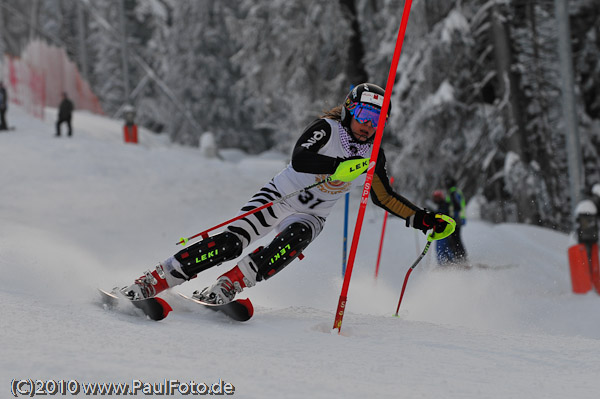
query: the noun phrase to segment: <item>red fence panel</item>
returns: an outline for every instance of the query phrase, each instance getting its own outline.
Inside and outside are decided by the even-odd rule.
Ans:
[[[20,57],[4,56],[4,64],[0,70],[0,79],[6,82],[10,101],[26,108],[27,111],[36,117],[43,118],[44,106],[58,107],[64,91],[71,98],[77,110],[87,110],[94,113],[103,114],[99,101],[89,85],[81,76],[75,64],[68,57],[64,49],[52,46],[40,40],[34,40],[28,44]]]

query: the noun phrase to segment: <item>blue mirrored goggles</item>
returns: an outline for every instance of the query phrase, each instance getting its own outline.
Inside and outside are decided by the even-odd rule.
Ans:
[[[353,106],[349,107],[350,112],[353,116],[359,123],[363,124],[370,121],[373,128],[377,128],[380,114],[380,109],[367,104],[361,103],[354,103]],[[386,119],[387,122],[387,116]]]

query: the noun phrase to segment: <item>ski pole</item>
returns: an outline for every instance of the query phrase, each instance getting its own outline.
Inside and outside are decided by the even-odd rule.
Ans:
[[[437,219],[441,219],[447,223],[446,227],[443,232],[438,233],[433,231],[428,235],[427,240],[425,247],[419,256],[416,260],[411,266],[408,270],[405,277],[396,311],[397,312],[393,315],[398,318],[398,313],[405,290],[409,276],[428,251],[430,246],[433,241],[442,239],[447,237],[454,232],[456,226],[456,222],[450,217],[446,215],[440,214],[436,214],[435,217]]]
[[[209,232],[229,224],[235,221],[248,216],[259,211],[272,206],[278,203],[280,203],[301,193],[307,191],[324,183],[328,182],[333,179],[329,175],[326,179],[322,180],[298,190],[278,199],[265,204],[261,206],[239,215],[222,223],[187,238],[182,237],[179,242],[176,243],[176,245],[182,244],[185,245],[188,241],[200,236],[207,238]]]

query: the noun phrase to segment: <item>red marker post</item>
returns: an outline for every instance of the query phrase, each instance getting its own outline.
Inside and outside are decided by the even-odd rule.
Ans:
[[[369,167],[367,173],[362,195],[357,219],[342,288],[340,295],[333,328],[338,330],[340,334],[344,313],[346,308],[347,296],[361,230],[367,203],[370,191],[386,118],[388,112],[391,94],[395,78],[404,38],[412,3],[412,0],[406,0],[394,52],[392,62],[388,76],[383,104],[381,109]]]

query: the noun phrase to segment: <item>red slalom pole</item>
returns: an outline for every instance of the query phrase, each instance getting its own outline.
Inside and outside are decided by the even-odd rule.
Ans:
[[[375,279],[377,279],[379,270],[381,256],[383,244],[385,234],[387,219],[389,214],[386,210],[384,217],[381,236],[376,265],[375,274]],[[394,177],[390,178],[390,184],[392,184],[394,180],[393,178]]]
[[[370,162],[365,181],[358,214],[345,275],[334,322],[333,328],[338,330],[338,334],[341,333],[341,327],[346,306],[348,291],[361,230],[367,203],[370,191],[382,137],[387,114],[400,56],[412,3],[412,0],[406,0],[396,43],[393,57],[386,85],[383,104],[381,109]]]

